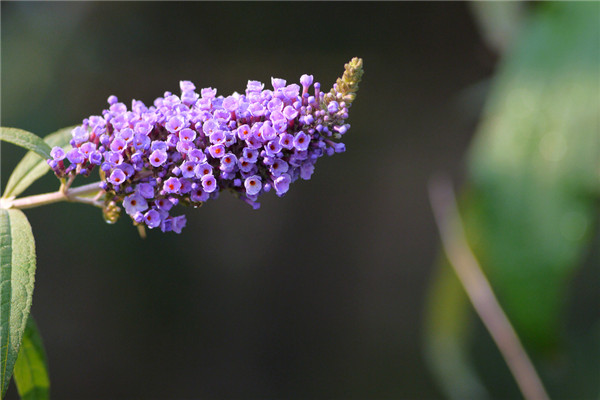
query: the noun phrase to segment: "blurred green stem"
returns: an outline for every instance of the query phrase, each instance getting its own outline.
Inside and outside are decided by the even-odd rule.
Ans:
[[[496,298],[491,287],[473,253],[468,246],[456,203],[454,192],[450,183],[447,179],[438,178],[431,180],[429,188],[430,200],[441,237],[442,244],[449,260],[477,313],[488,330],[499,349],[526,400],[550,400],[534,367],[511,324]]]

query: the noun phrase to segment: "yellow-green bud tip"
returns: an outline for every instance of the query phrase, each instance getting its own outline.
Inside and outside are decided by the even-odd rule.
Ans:
[[[363,67],[363,59],[356,57],[349,62],[345,64],[345,70],[342,77],[337,79],[336,83],[329,93],[327,94],[325,100],[327,104],[341,95],[341,99],[349,106],[355,98],[358,90],[361,79],[364,72]]]

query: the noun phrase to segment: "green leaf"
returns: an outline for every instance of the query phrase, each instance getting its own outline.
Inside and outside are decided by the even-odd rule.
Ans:
[[[576,366],[564,367],[572,354],[566,353],[565,331],[569,328],[565,314],[570,282],[589,248],[598,220],[598,196],[600,192],[600,170],[598,118],[600,99],[598,72],[600,68],[600,26],[597,22],[600,7],[598,3],[566,3],[544,3],[535,8],[532,15],[501,63],[469,156],[469,179],[460,201],[461,214],[470,245],[491,283],[502,306],[546,383],[560,386],[582,375]],[[461,397],[461,387],[456,384],[457,375],[464,382],[473,377],[469,341],[470,330],[465,317],[471,307],[467,301],[459,301],[462,294],[456,287],[456,277],[436,275],[430,293],[426,336],[428,356],[443,388],[453,398]],[[591,381],[570,394],[571,398],[590,397],[583,394],[597,391],[597,382]],[[498,388],[488,387],[491,397],[497,396]],[[595,370],[597,376],[598,364],[594,358]]]
[[[17,196],[27,189],[30,185],[49,171],[50,169],[45,159],[41,159],[37,154],[29,151],[19,163],[9,178],[2,198],[14,197]],[[51,147],[58,146],[63,148],[68,151],[70,148],[69,142],[72,138],[71,131],[74,127],[67,127],[46,136],[43,140]]]
[[[569,282],[590,240],[598,213],[597,202],[599,183],[599,150],[598,112],[600,108],[600,92],[598,88],[598,72],[600,68],[600,30],[597,18],[600,13],[600,3],[547,3],[540,6],[538,14],[501,67],[470,155],[470,192],[465,199],[463,216],[471,245],[491,281],[504,308],[525,344],[537,351],[549,354],[557,349]]]
[[[2,397],[6,392],[18,354],[21,341],[31,306],[36,264],[34,238],[28,220],[20,210],[12,209],[0,209],[0,382]]]
[[[41,337],[38,329],[33,319],[30,314],[28,319],[21,346],[14,370],[14,378],[21,400],[42,400],[49,399],[50,384],[47,369],[47,360]]]
[[[438,383],[451,400],[474,399],[486,399],[490,397],[475,370],[468,353],[468,344],[471,318],[473,314],[468,298],[460,282],[446,259],[443,259],[435,269],[427,300],[425,316],[424,342],[425,358]]]
[[[51,158],[50,154],[51,148],[38,136],[30,132],[15,128],[0,127],[0,140],[6,141],[14,144],[36,153],[41,157],[45,159]]]

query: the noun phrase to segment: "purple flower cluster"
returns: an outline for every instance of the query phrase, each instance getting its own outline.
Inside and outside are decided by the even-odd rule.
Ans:
[[[317,158],[345,151],[345,145],[338,141],[351,125],[346,124],[350,102],[344,101],[346,93],[335,93],[336,87],[328,94],[321,92],[319,83],[313,83],[313,75],[302,75],[299,84],[289,84],[283,79],[271,79],[272,89],[265,89],[264,83],[249,80],[244,94],[234,93],[228,97],[217,96],[216,89],[206,88],[198,92],[191,81],[180,81],[181,97],[167,92],[149,107],[133,99],[130,110],[113,95],[108,98],[109,108],[103,111],[102,116],[91,116],[72,131],[71,150],[66,152],[58,146],[53,149],[48,163],[58,176],[88,175],[98,165],[102,179],[101,187],[106,193],[106,202],[120,202],[136,224],[179,233],[186,223],[185,216],[171,216],[170,209],[177,204],[198,206],[210,198],[216,198],[219,192],[228,189],[256,209],[258,195],[272,190],[280,197],[287,192],[290,184],[298,179],[310,180]]]

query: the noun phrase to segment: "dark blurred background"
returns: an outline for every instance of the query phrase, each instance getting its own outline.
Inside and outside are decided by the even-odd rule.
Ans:
[[[36,238],[38,266],[32,311],[45,341],[54,398],[441,398],[424,363],[421,348],[421,318],[428,277],[438,252],[438,240],[426,194],[426,182],[435,171],[446,170],[458,182],[463,175],[464,156],[475,127],[497,56],[482,42],[468,5],[461,3],[125,3],[38,3],[2,2],[2,126],[17,127],[44,135],[102,112],[111,93],[129,105],[132,98],[149,104],[166,90],[177,92],[179,80],[191,80],[199,87],[215,86],[222,95],[244,90],[248,78],[269,83],[271,76],[297,81],[302,73],[310,73],[328,89],[354,55],[364,58],[365,74],[350,115],[351,130],[345,137],[347,153],[320,160],[311,181],[298,181],[283,198],[265,194],[258,212],[226,194],[196,210],[186,210],[188,225],[181,235],[151,231],[144,241],[126,217],[113,226],[104,223],[100,211],[84,205],[58,204],[26,211]],[[24,152],[11,145],[2,145],[2,185]],[[32,186],[25,195],[56,190],[57,181],[50,174]]]

